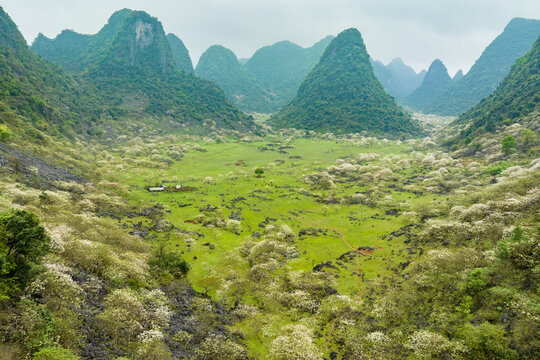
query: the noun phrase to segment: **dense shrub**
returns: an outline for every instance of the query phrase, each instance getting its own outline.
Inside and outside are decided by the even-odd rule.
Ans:
[[[70,350],[59,347],[48,347],[40,350],[39,352],[35,353],[32,359],[35,360],[78,360],[79,358]]]
[[[179,278],[187,274],[189,270],[189,266],[187,262],[177,253],[167,250],[165,244],[161,243],[157,247],[148,261],[150,267],[155,271],[162,272],[166,272],[175,277]]]
[[[0,300],[7,297],[19,289],[25,286],[32,274],[31,270],[33,266],[39,263],[44,255],[48,253],[50,249],[50,239],[45,230],[39,223],[39,219],[34,214],[24,210],[17,210],[0,214]]]

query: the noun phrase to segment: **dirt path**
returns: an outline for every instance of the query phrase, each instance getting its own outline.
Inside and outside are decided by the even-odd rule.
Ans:
[[[361,295],[359,280],[359,275],[364,272],[360,269],[359,256],[363,256],[364,255],[361,251],[354,247],[351,243],[346,240],[345,236],[342,232],[335,229],[327,229],[334,232],[339,235],[345,244],[353,251],[359,255],[355,256],[356,270],[354,278],[355,278],[355,282],[359,298]]]

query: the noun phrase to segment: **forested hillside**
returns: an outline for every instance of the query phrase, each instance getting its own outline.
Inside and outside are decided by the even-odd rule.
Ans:
[[[420,132],[420,128],[395,102],[384,90],[373,72],[368,54],[359,31],[355,29],[349,29],[339,34],[329,45],[319,62],[306,78],[302,84],[295,99],[286,107],[270,119],[272,124],[279,128],[294,128],[312,130],[323,132],[330,131],[338,133],[366,131],[370,133],[413,136]]]
[[[173,34],[167,34],[167,38],[171,47],[174,59],[178,69],[190,73],[194,73],[194,70],[191,59],[189,55],[189,52],[180,38]]]
[[[218,45],[214,45],[205,51],[199,60],[196,70],[196,75],[200,77],[214,82],[222,88],[232,102],[241,109],[247,112],[256,110],[263,113],[271,113],[275,107],[276,95],[264,90],[262,86],[249,71],[246,67],[240,64],[234,53],[230,50]]]
[[[534,44],[531,50],[523,57],[518,59],[512,67],[510,72],[503,80],[493,94],[486,98],[455,121],[453,125],[467,125],[467,128],[460,133],[460,138],[469,142],[487,132],[492,132],[496,129],[514,124],[533,112],[540,113],[540,36]]]
[[[3,123],[19,127],[24,127],[24,132],[33,136],[39,141],[40,136],[36,129],[52,134],[61,134],[72,137],[75,133],[82,134],[91,129],[99,120],[103,106],[99,103],[96,89],[87,83],[67,73],[57,66],[49,63],[28,50],[26,43],[16,26],[5,12],[0,7],[0,102],[1,106],[0,115]],[[24,136],[26,134],[15,134]]]
[[[425,112],[443,115],[460,115],[483,99],[491,94],[510,70],[515,61],[526,53],[540,34],[540,20],[519,18],[515,18],[509,23],[501,34],[489,45],[464,77],[459,79],[456,83],[420,109]]]

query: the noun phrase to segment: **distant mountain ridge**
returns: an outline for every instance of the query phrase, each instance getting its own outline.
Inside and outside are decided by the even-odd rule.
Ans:
[[[429,101],[423,101],[421,107],[415,109],[427,113],[432,113],[442,115],[460,115],[484,98],[492,93],[509,71],[513,63],[527,52],[540,34],[540,20],[518,18],[514,18],[508,24],[500,35],[489,45],[471,68],[469,72],[459,79],[448,89]]]
[[[244,65],[238,60],[224,64],[218,64],[220,58],[215,50],[211,46],[200,58],[204,60],[201,65],[197,64],[196,74],[201,77],[215,82],[224,89],[230,100],[246,112],[273,113],[291,101],[305,77],[318,61],[326,47],[333,37],[328,36],[307,49],[288,41],[282,41],[270,46],[266,46],[256,51],[250,59],[243,59]]]
[[[196,74],[201,77],[214,82],[222,88],[230,100],[240,108],[246,110],[255,109],[261,112],[271,112],[275,96],[265,91],[248,69],[239,62],[236,56],[231,50],[219,45],[214,45],[207,49],[200,58],[196,68]]]
[[[372,66],[375,74],[387,92],[397,99],[402,99],[411,93],[420,86],[426,74],[425,69],[418,73],[416,73],[414,69],[404,63],[401,58],[396,58],[386,65],[381,62],[376,60],[372,60]]]
[[[540,35],[533,45],[532,49],[524,56],[518,59],[512,67],[511,70],[494,92],[474,107],[469,110],[456,120],[453,124],[470,124],[459,136],[463,139],[467,138],[471,139],[485,132],[493,132],[497,127],[509,125],[519,121],[519,119],[535,111],[540,113]]]
[[[392,136],[408,136],[417,135],[422,132],[420,126],[406,113],[400,108],[391,96],[387,94],[373,72],[369,56],[360,33],[357,29],[348,29],[339,34],[328,46],[319,62],[308,75],[300,87],[294,100],[286,107],[270,119],[271,123],[278,128],[294,128],[326,132],[345,133],[365,131],[372,134],[384,134]]]
[[[273,45],[264,47],[256,51],[254,55],[249,59],[245,66],[253,73],[255,77],[262,85],[265,90],[276,95],[275,105],[272,109],[275,111],[284,106],[293,99],[300,85],[307,75],[318,62],[328,45],[334,37],[328,36],[309,47],[303,48],[291,42],[287,41],[278,42]]]

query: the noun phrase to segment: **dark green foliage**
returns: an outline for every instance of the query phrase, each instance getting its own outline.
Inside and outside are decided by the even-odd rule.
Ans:
[[[504,161],[497,164],[494,164],[490,166],[485,169],[485,172],[493,176],[499,175],[501,172],[510,167],[514,165],[514,164],[508,161]]]
[[[167,39],[170,45],[174,59],[178,69],[185,72],[194,73],[194,69],[192,63],[188,50],[185,46],[181,39],[179,39],[176,35],[172,34],[167,34]]]
[[[405,135],[416,135],[421,133],[420,126],[409,117],[383,89],[373,72],[366,49],[359,31],[355,29],[350,29],[344,31],[330,43],[320,61],[310,73],[301,85],[296,98],[286,107],[269,120],[278,128],[287,128],[291,127],[316,131],[342,133],[367,131],[376,134]]]
[[[121,27],[115,35],[110,47],[105,54],[89,71],[90,77],[113,77],[142,75],[148,77],[153,76],[162,77],[174,74],[176,67],[172,52],[161,23],[155,18],[144,12],[138,11],[132,11],[125,19]]]
[[[502,34],[497,37],[485,50],[467,74],[430,103],[421,109],[425,112],[443,115],[460,115],[493,92],[508,73],[511,67],[519,57],[523,56],[531,47],[540,34],[540,20],[535,20],[519,18],[515,18],[507,25]]]
[[[453,84],[453,81],[449,75],[445,66],[439,59],[435,59],[431,64],[427,73],[420,86],[409,95],[405,100],[406,103],[413,108],[421,110],[425,112],[432,102],[444,92],[448,88]]]
[[[25,210],[17,210],[4,213],[0,213],[0,299],[11,296],[12,293],[25,286],[30,278],[32,267],[40,262],[43,256],[49,252],[50,248],[50,240],[43,227],[39,225],[39,220],[36,215]]]
[[[464,341],[469,350],[466,357],[467,359],[482,360],[490,360],[494,359],[507,360],[516,359],[518,354],[509,347],[509,343],[504,328],[500,326],[491,324],[487,322],[484,322],[478,325],[466,324],[460,335]]]
[[[491,96],[483,100],[477,105],[468,111],[455,121],[455,124],[461,124],[470,123],[470,126],[459,135],[462,140],[468,137],[474,138],[487,131],[492,132],[498,127],[504,125],[516,122],[519,118],[527,115],[534,111],[538,111],[540,104],[540,37],[534,44],[532,49],[523,57],[517,60],[510,72]],[[506,123],[506,119],[512,119]]]
[[[151,268],[155,271],[161,273],[166,272],[176,278],[179,278],[187,274],[189,270],[189,265],[178,253],[169,251],[166,249],[165,244],[161,243],[156,249],[151,257],[148,262]]]
[[[507,135],[502,141],[501,150],[505,155],[509,155],[515,151],[516,144],[516,140],[515,139],[512,135]]]
[[[265,91],[255,78],[244,66],[239,63],[235,54],[230,50],[218,45],[214,45],[205,51],[199,60],[196,70],[197,76],[214,82],[222,88],[230,100],[240,108],[246,111],[256,111],[265,113],[270,112],[275,108],[275,96]]]
[[[257,177],[261,177],[264,173],[264,169],[262,168],[256,168],[254,172]]]
[[[398,99],[404,98],[420,86],[427,72],[424,70],[417,74],[412,68],[405,64],[401,58],[395,58],[386,66],[379,61],[372,61],[372,66],[375,74],[386,91],[391,95]]]
[[[267,46],[260,49],[249,59],[245,66],[254,75],[256,79],[267,92],[275,95],[274,103],[270,105],[270,112],[275,112],[292,100],[296,94],[300,85],[306,76],[313,68],[317,64],[326,48],[333,38],[332,36],[328,36],[309,48],[303,48],[295,44],[288,41],[279,42],[271,46]],[[261,112],[258,109],[253,110]]]
[[[21,343],[21,348],[27,355],[37,351],[41,348],[46,347],[54,347],[55,343],[58,338],[58,323],[50,309],[43,304],[39,304],[27,298],[23,298],[15,304],[15,309],[13,321],[15,325],[8,338],[11,341]]]
[[[535,145],[537,141],[537,136],[535,132],[530,129],[523,129],[520,133],[519,141],[520,145],[520,146],[524,151],[528,151],[530,149]]]
[[[118,101],[122,103],[124,97],[134,97],[146,105],[143,111],[157,115],[169,115],[175,122],[194,126],[199,126],[208,119],[215,121],[218,126],[243,130],[254,125],[252,120],[240,112],[226,100],[224,93],[216,86],[209,82],[200,79],[191,74],[177,70],[170,46],[166,38],[161,24],[158,20],[143,12],[134,11],[126,18],[122,27],[116,35],[108,52],[99,62],[92,66],[84,76],[87,80],[96,84],[109,98],[111,107]]]
[[[76,360],[80,358],[77,356],[70,350],[59,347],[46,347],[35,353],[32,359],[35,360]]]
[[[540,250],[538,246],[537,239],[527,237],[521,227],[517,226],[510,237],[506,240],[499,243],[497,248],[496,255],[501,262],[511,264],[514,268],[522,270],[532,270],[540,264]]]

